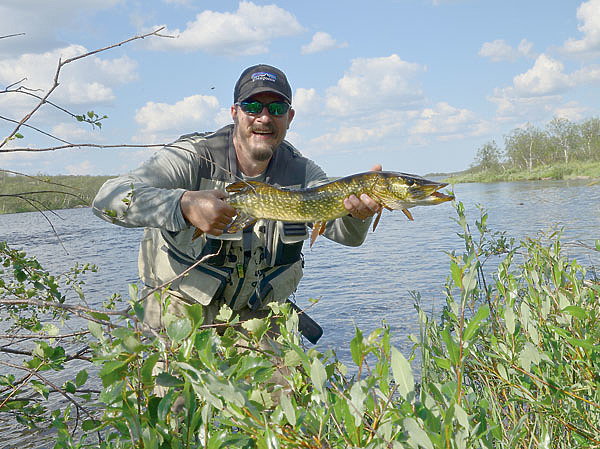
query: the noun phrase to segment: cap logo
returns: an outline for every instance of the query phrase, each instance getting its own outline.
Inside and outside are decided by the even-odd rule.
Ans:
[[[266,72],[256,72],[251,75],[251,78],[253,82],[258,81],[267,81],[275,83],[276,81],[276,75]]]

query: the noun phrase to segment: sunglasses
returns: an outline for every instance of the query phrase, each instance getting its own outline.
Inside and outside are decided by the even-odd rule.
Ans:
[[[260,114],[263,110],[264,107],[266,107],[270,115],[275,116],[281,116],[288,112],[290,106],[287,102],[283,101],[276,101],[269,103],[265,104],[258,101],[243,101],[235,104],[239,105],[243,112],[250,114]]]

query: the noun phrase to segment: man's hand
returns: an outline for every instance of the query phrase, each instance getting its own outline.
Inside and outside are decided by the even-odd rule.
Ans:
[[[363,193],[359,198],[354,195],[350,196],[344,200],[344,205],[352,217],[363,220],[367,218],[371,217],[380,211],[382,206],[367,195]],[[370,171],[382,171],[382,164],[375,164]]]
[[[186,221],[205,233],[217,236],[221,235],[226,227],[231,223],[233,218],[236,214],[236,210],[222,200],[228,195],[220,190],[205,190],[203,191],[186,191],[182,196],[180,200],[181,211]]]

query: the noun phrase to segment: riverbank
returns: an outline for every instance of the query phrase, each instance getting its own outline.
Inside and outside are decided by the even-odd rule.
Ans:
[[[600,162],[574,162],[567,164],[559,164],[535,167],[531,170],[505,169],[502,167],[492,170],[482,170],[478,168],[471,169],[460,172],[437,175],[442,177],[445,182],[456,184],[461,183],[474,183],[522,181],[553,180],[585,179],[594,180],[600,179]]]
[[[47,210],[67,209],[79,207],[89,207],[96,193],[103,183],[113,176],[38,176],[32,177],[8,175],[0,172],[0,214],[7,214],[36,211],[40,209]]]

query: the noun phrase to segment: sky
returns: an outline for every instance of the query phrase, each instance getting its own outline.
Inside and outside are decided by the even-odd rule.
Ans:
[[[0,142],[14,127],[38,102],[24,91],[43,95],[52,85],[58,61],[99,49],[164,26],[163,37],[148,37],[66,64],[60,73],[59,85],[48,99],[64,110],[44,104],[19,132],[24,136],[0,148],[48,148],[61,144],[54,137],[73,143],[154,145],[171,142],[183,134],[215,130],[231,122],[230,110],[235,82],[245,68],[262,62],[284,70],[292,87],[295,116],[286,138],[306,156],[314,160],[332,177],[366,171],[378,162],[387,170],[421,174],[461,171],[469,167],[480,147],[493,140],[503,149],[506,134],[529,123],[542,129],[555,116],[577,122],[600,115],[600,0],[511,0],[495,1],[457,0],[303,1],[157,0],[153,1],[99,0],[2,0],[0,7],[0,119]],[[153,148],[89,149],[0,153],[0,168],[28,174],[116,175],[134,169],[157,150]],[[78,122],[63,110],[76,114],[92,111],[105,118],[100,129]]]

